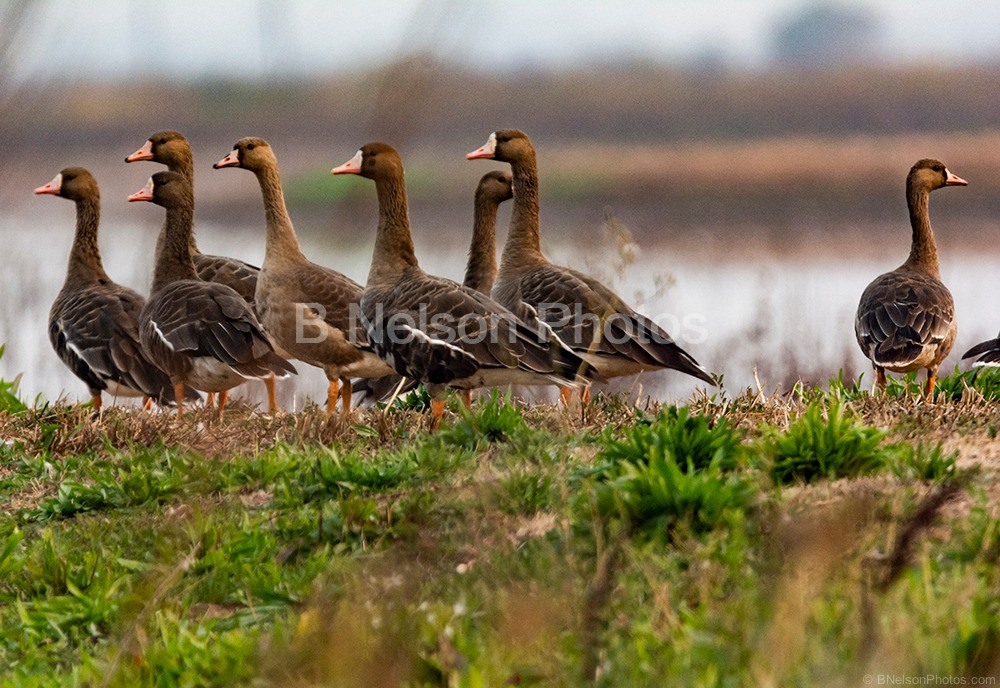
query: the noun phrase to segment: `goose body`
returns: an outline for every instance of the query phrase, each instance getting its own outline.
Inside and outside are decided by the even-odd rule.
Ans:
[[[181,174],[167,171],[154,174],[145,188],[129,197],[129,201],[151,201],[166,208],[166,220],[158,242],[153,284],[150,297],[141,314],[140,332],[141,340],[153,358],[169,375],[177,397],[188,386],[204,391],[221,393],[218,408],[221,415],[229,389],[251,378],[285,377],[296,372],[288,362],[276,354],[270,341],[247,302],[231,287],[198,279],[190,253],[189,235],[193,222],[193,201],[190,182]],[[178,401],[178,415],[183,411]]]
[[[944,164],[936,160],[922,159],[914,165],[907,176],[906,191],[912,230],[911,250],[908,259],[898,268],[879,276],[868,285],[861,296],[855,319],[855,334],[860,347],[875,369],[877,389],[884,389],[886,384],[885,370],[902,373],[927,369],[925,395],[932,396],[938,367],[952,349],[957,333],[954,302],[951,294],[941,280],[937,251],[928,212],[930,191],[946,186],[965,186],[967,182],[948,171]]]
[[[385,143],[369,143],[349,161],[331,170],[335,174],[358,174],[375,181],[379,205],[379,218],[371,267],[360,304],[364,325],[375,351],[399,374],[425,383],[432,397],[433,426],[437,427],[443,410],[443,394],[448,387],[467,391],[478,387],[514,384],[577,384],[594,373],[584,361],[554,338],[545,337],[487,296],[449,280],[425,274],[417,262],[411,237],[403,168],[398,153]]]
[[[339,395],[344,416],[349,416],[351,401],[351,378],[380,378],[391,374],[392,370],[373,351],[357,318],[358,304],[363,287],[341,273],[309,261],[302,252],[285,204],[276,158],[269,144],[261,138],[247,137],[239,140],[227,156],[215,164],[215,168],[238,167],[254,172],[260,185],[265,209],[266,237],[265,258],[257,281],[255,303],[263,325],[279,347],[298,360],[323,369],[329,381],[327,411],[332,414]]]
[[[117,397],[149,397],[162,404],[172,403],[172,388],[168,376],[154,364],[140,343],[138,322],[145,299],[133,290],[113,282],[104,270],[98,244],[100,204],[99,188],[91,173],[83,168],[71,167],[63,170],[49,183],[35,189],[34,194],[52,194],[75,201],[77,211],[76,230],[64,284],[51,307],[48,324],[50,342],[63,363],[87,385],[95,411],[101,408],[102,391]]]
[[[492,295],[497,301],[516,313],[537,319],[607,378],[666,368],[678,370],[714,386],[714,379],[697,361],[673,341],[669,334],[649,318],[635,311],[607,286],[584,273],[551,263],[540,251],[539,185],[535,151],[528,137],[518,130],[502,130],[492,133],[485,145],[467,155],[468,159],[494,159],[509,163],[511,167],[514,204],[509,231]]]

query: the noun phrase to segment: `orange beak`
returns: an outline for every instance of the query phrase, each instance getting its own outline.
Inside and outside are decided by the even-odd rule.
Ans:
[[[143,188],[127,197],[128,202],[145,201],[152,201],[153,197],[152,191],[153,186],[152,176]]]
[[[125,158],[125,162],[129,163],[137,161],[153,160],[152,141],[147,140],[145,144],[139,149]]]
[[[353,158],[339,166],[332,169],[330,174],[360,174],[363,155],[360,149]]]
[[[228,155],[221,160],[213,164],[213,169],[218,169],[226,167],[236,167],[240,165],[238,150],[234,148]]]
[[[955,175],[946,169],[947,175],[945,185],[948,186],[962,186],[969,185],[967,181]]]
[[[51,181],[44,185],[34,189],[34,194],[46,194],[59,195],[61,189],[62,179],[62,173],[58,173]]]
[[[466,157],[470,160],[477,159],[492,159],[495,155],[496,137],[495,133],[491,134],[486,144],[472,152],[468,153]]]

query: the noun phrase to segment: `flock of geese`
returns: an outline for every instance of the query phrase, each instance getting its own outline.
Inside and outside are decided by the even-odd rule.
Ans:
[[[635,311],[607,286],[582,272],[550,263],[540,250],[539,183],[534,146],[522,131],[499,130],[466,158],[508,162],[511,172],[492,171],[483,176],[476,191],[473,235],[463,284],[422,271],[412,242],[403,164],[397,151],[385,143],[368,143],[331,174],[357,174],[375,182],[379,217],[370,271],[364,287],[331,268],[312,263],[302,251],[285,204],[276,155],[266,140],[244,137],[213,167],[249,169],[259,181],[265,213],[265,255],[260,268],[233,258],[202,254],[194,235],[193,159],[189,142],[175,130],[155,133],[124,162],[153,161],[167,166],[127,200],[152,202],[165,208],[165,221],[157,241],[149,299],[115,282],[104,272],[98,244],[100,197],[96,180],[84,167],[68,167],[34,193],[59,195],[76,203],[76,229],[65,282],[49,313],[49,337],[59,357],[88,387],[95,411],[101,411],[101,395],[144,397],[145,406],[175,404],[179,418],[187,401],[199,400],[202,391],[221,416],[230,389],[253,378],[266,384],[269,413],[278,412],[274,379],[296,374],[290,359],[321,368],[329,380],[326,413],[350,416],[352,391],[358,385],[382,400],[423,383],[430,394],[432,428],[440,424],[447,389],[458,389],[467,405],[473,389],[517,384],[558,386],[563,403],[569,405],[575,391],[586,404],[591,383],[650,370],[675,369],[714,386],[716,380],[651,319]],[[875,279],[863,293],[854,325],[858,342],[876,370],[876,387],[885,388],[885,373],[927,369],[926,395],[931,396],[938,367],[951,350],[956,332],[953,299],[942,282],[927,207],[931,190],[965,183],[936,160],[920,160],[907,176],[907,197],[913,234],[911,254],[902,266]],[[510,228],[498,267],[495,232],[498,205],[513,198]],[[975,346],[964,357],[979,356],[981,365],[1000,363],[1000,338]]]

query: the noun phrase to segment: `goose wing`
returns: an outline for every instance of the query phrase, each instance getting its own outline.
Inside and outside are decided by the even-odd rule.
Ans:
[[[863,292],[855,320],[856,337],[864,353],[876,366],[892,368],[906,367],[919,359],[929,347],[936,347],[948,338],[954,326],[954,301],[948,289],[938,280],[930,276],[906,271],[893,271],[876,278]]]
[[[172,403],[172,388],[168,376],[152,362],[140,343],[138,321],[144,300],[139,294],[125,287],[113,284],[92,287],[73,292],[56,301],[50,315],[49,326],[50,341],[61,359],[93,391],[105,390],[113,383],[152,397],[163,403]]]
[[[536,310],[538,317],[549,325],[559,337],[577,352],[628,359],[644,367],[664,367],[678,370],[714,385],[711,375],[674,341],[665,330],[648,317],[634,311],[613,291],[596,279],[574,270],[547,264],[525,271],[519,282],[519,299]]]
[[[221,284],[189,280],[174,282],[161,291],[150,303],[143,321],[144,339],[154,340],[174,353],[191,357],[210,357],[225,363],[241,374],[254,377],[266,376],[272,372],[279,376],[294,374],[295,370],[288,362],[274,354],[273,347],[247,303],[234,290]]]

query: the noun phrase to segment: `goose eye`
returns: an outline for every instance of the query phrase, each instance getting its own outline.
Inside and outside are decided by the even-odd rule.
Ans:
[[[248,150],[252,150],[255,148],[255,144],[251,143],[250,143],[246,146]]]
[[[942,168],[938,165],[934,165],[932,169],[937,172],[940,172]]]

